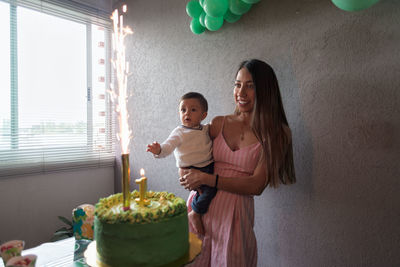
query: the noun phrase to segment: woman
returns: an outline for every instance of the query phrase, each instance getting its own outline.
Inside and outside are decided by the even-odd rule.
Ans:
[[[218,193],[212,201],[208,211],[202,218],[204,229],[195,229],[190,222],[190,230],[203,238],[202,252],[190,266],[257,266],[257,245],[253,229],[254,225],[254,202],[253,195],[260,195],[267,186],[277,187],[280,183],[290,184],[295,182],[291,134],[283,107],[277,79],[273,69],[263,61],[254,59],[241,63],[237,72],[233,94],[236,107],[234,114],[226,116],[219,116],[213,119],[210,126],[210,136],[213,141],[213,154],[215,162],[214,174],[208,174],[195,170],[182,170],[180,182],[186,189],[194,190],[202,184],[218,188]],[[195,191],[191,191],[188,200],[188,206],[189,212]]]

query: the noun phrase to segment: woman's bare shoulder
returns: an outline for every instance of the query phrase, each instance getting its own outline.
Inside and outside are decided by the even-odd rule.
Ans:
[[[224,116],[215,116],[210,123],[210,137],[213,139],[217,136],[222,127],[223,122],[224,118]]]
[[[211,122],[211,125],[216,124],[214,125],[222,124],[224,117],[225,116],[217,116],[213,118]]]

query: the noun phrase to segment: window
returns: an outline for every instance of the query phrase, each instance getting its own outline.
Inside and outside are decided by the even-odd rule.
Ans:
[[[114,142],[111,104],[107,92],[110,82],[110,23],[105,15],[101,18],[91,15],[90,9],[86,8],[81,12],[82,6],[71,8],[49,3],[37,1],[19,1],[0,2],[0,36],[9,36],[9,42],[0,42],[0,52],[1,56],[0,69],[0,176],[39,173],[86,167],[109,166],[114,164]]]

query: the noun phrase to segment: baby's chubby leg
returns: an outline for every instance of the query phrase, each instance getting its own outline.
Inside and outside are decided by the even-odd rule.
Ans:
[[[203,236],[204,234],[204,230],[202,221],[201,214],[197,213],[192,210],[193,211],[190,211],[188,215],[189,221],[191,224],[193,228],[196,232],[198,236]]]

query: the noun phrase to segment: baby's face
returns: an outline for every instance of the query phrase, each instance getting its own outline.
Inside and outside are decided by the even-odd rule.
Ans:
[[[192,98],[190,99],[185,99],[180,102],[179,108],[179,112],[181,121],[184,126],[192,128],[194,127],[198,127],[203,119],[206,117],[207,113],[203,111],[199,102],[197,99]]]

